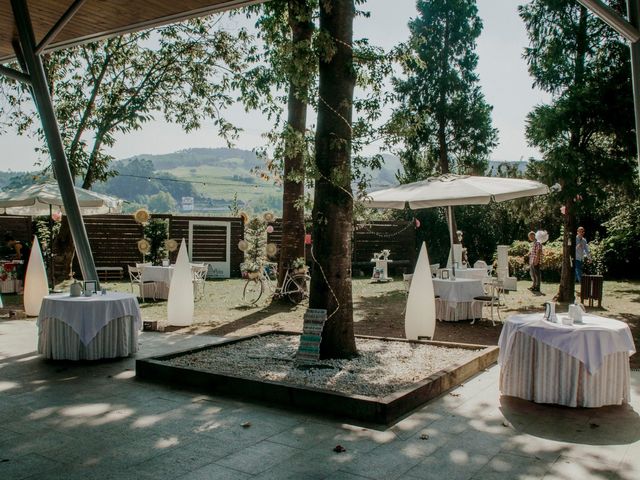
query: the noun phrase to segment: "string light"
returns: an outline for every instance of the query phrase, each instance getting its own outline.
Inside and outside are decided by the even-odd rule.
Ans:
[[[129,174],[118,174],[118,176],[123,177],[137,178],[142,179],[146,179],[149,183],[152,180],[165,181],[187,183],[194,184],[198,184],[204,186],[210,185],[217,186],[230,186],[237,187],[252,188],[256,189],[260,187],[264,187],[267,185],[251,184],[221,183],[219,182],[207,182],[187,180],[165,177],[159,177],[145,176]]]

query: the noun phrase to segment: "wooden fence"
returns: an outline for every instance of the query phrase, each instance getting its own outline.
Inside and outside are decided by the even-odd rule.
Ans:
[[[416,241],[415,228],[413,222],[399,221],[375,221],[364,223],[356,223],[352,235],[352,262],[354,269],[360,269],[366,272],[374,265],[370,262],[374,253],[387,249],[391,251],[390,258],[394,261],[389,265],[394,272],[412,272],[416,261]],[[282,236],[282,219],[278,219],[270,224],[274,229],[272,233],[268,235],[268,242],[273,243],[280,247]],[[311,258],[309,244],[306,248],[306,256],[308,263]]]
[[[137,241],[143,237],[143,227],[135,221],[132,215],[110,214],[106,215],[85,216],[84,220],[96,267],[122,267],[126,275],[127,267],[143,260],[137,248]],[[189,222],[226,222],[230,223],[229,250],[230,277],[240,277],[240,264],[243,260],[243,254],[237,247],[238,241],[244,237],[244,227],[241,219],[236,217],[185,216],[178,215],[152,215],[152,218],[167,220],[169,225],[169,238],[176,239],[179,243],[183,238],[189,242]],[[227,241],[226,228],[201,226],[193,226],[192,261],[227,262]],[[172,262],[177,258],[177,251],[169,255]]]

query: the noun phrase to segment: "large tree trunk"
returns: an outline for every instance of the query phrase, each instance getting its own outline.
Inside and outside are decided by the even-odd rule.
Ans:
[[[564,233],[563,238],[563,257],[560,283],[557,297],[557,301],[572,303],[575,299],[575,275],[574,271],[575,253],[575,225],[576,221],[575,202],[570,198],[564,202],[567,210],[563,220]],[[584,84],[585,60],[588,46],[587,27],[587,9],[580,4],[580,16],[576,38],[576,55],[574,75],[574,86],[580,87]],[[573,151],[579,151],[581,147],[581,129],[577,127],[571,130],[569,143]],[[577,178],[570,179],[574,185],[578,182]]]
[[[52,250],[55,254],[54,261],[55,266],[54,270],[56,282],[63,281],[71,278],[74,274],[72,271],[72,266],[75,254],[75,249],[73,239],[71,234],[67,217],[63,216],[60,230],[56,236],[55,240],[52,244]]]
[[[307,100],[310,74],[296,72],[296,79],[290,78],[288,100],[288,119],[284,165],[283,204],[283,226],[279,264],[279,272],[278,285],[282,286],[286,270],[294,259],[305,256],[304,233],[305,235],[303,199],[304,193],[304,159],[306,148],[304,140],[306,126],[307,106]],[[292,44],[294,55],[299,54],[302,58],[293,58],[292,61],[301,68],[303,64],[307,62],[306,68],[313,69],[314,65],[308,63],[308,59],[306,53],[310,47],[314,27],[311,20],[312,12],[307,0],[289,0],[288,5],[289,24],[292,32]]]
[[[349,358],[357,355],[354,335],[351,274],[351,234],[353,214],[353,197],[351,191],[351,173],[352,107],[355,78],[352,47],[353,21],[355,10],[353,0],[325,0],[320,3],[320,28],[333,43],[336,52],[329,58],[321,55],[319,70],[319,94],[317,128],[315,141],[318,176],[316,180],[313,213],[313,244],[314,263],[310,295],[310,308],[327,309],[328,319],[324,328],[320,350],[320,358]]]
[[[557,301],[562,302],[573,303],[575,298],[575,275],[574,271],[575,253],[575,233],[576,216],[574,212],[574,206],[573,202],[569,202],[566,206],[568,212],[563,217],[563,226],[564,230],[563,237],[563,258],[560,283],[557,297]]]

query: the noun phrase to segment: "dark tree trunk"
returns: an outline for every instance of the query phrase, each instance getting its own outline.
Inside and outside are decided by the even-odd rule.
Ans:
[[[303,141],[306,129],[308,81],[298,82],[290,78],[289,84],[288,105],[288,127],[284,163],[283,206],[283,226],[279,264],[279,272],[278,285],[282,285],[286,270],[294,259],[305,256],[304,237],[305,233],[304,218],[304,209],[301,204],[304,196],[304,160],[305,150]],[[292,44],[294,52],[303,52],[310,47],[314,26],[311,21],[312,13],[307,0],[289,0],[288,4],[289,22],[292,34]],[[305,58],[292,61],[299,65],[305,62]],[[303,74],[302,78],[307,79],[311,76]],[[309,64],[307,68],[312,69],[313,65]]]
[[[349,358],[357,355],[353,324],[351,269],[351,234],[353,215],[353,199],[350,182],[351,176],[352,105],[355,80],[352,49],[353,23],[355,9],[353,0],[325,0],[320,3],[320,28],[334,44],[336,53],[329,59],[321,55],[319,70],[319,94],[317,128],[315,141],[318,176],[316,180],[313,213],[313,245],[314,263],[310,295],[310,308],[327,309],[328,319],[324,328],[320,350],[321,358]]]
[[[67,217],[63,216],[60,230],[56,236],[52,246],[55,254],[54,260],[55,266],[54,270],[56,281],[57,282],[69,279],[73,276],[72,270],[72,266],[75,255],[75,249],[68,222]]]
[[[564,233],[563,238],[563,257],[560,283],[557,298],[559,302],[572,303],[575,299],[575,275],[574,271],[575,253],[575,229],[576,219],[575,204],[571,198],[564,202],[567,210],[563,220]],[[581,87],[584,83],[585,61],[588,46],[587,29],[587,9],[580,5],[580,16],[576,38],[576,55],[574,77],[574,86]],[[571,130],[569,143],[573,151],[581,150],[581,132],[579,127],[575,127]],[[578,182],[578,178],[572,178],[574,185]]]
[[[563,259],[559,289],[557,297],[557,301],[562,302],[573,303],[575,298],[575,275],[574,271],[575,257],[575,233],[576,216],[574,212],[574,206],[573,202],[566,203],[567,213],[563,217]]]

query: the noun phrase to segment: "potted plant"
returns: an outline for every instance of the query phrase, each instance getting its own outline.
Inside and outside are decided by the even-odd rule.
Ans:
[[[305,260],[303,257],[299,257],[292,261],[291,266],[295,273],[305,273],[307,269]]]

